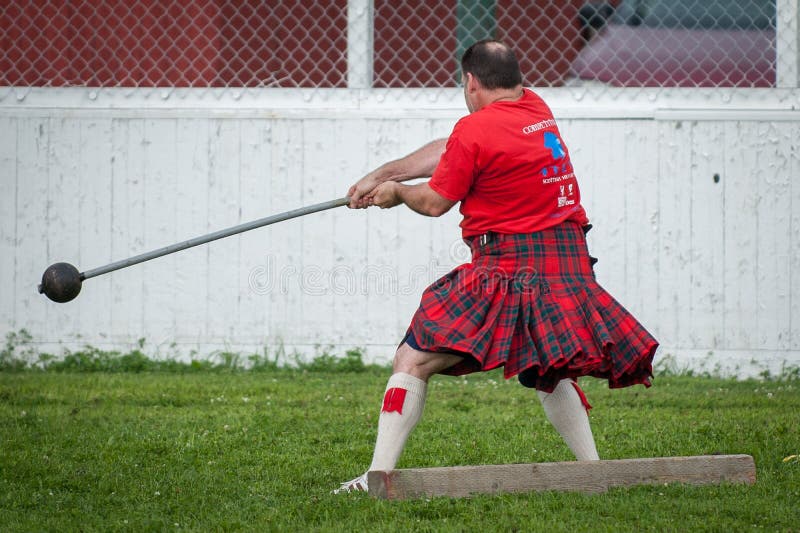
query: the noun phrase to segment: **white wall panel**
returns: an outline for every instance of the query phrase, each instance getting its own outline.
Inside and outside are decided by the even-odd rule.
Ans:
[[[240,208],[241,199],[240,182],[240,120],[216,119],[209,122],[210,130],[208,190],[207,232],[214,231],[241,223]],[[207,339],[217,343],[224,342],[228,339],[235,340],[238,321],[240,317],[239,300],[241,287],[237,262],[240,255],[242,237],[237,235],[211,243],[206,247],[207,257],[207,300],[206,317]]]
[[[80,264],[75,266],[82,270],[106,264],[114,260],[111,256],[112,230],[111,224],[112,196],[112,120],[105,119],[77,121],[79,145],[75,155],[78,159],[75,179],[81,194],[77,207],[78,227],[69,228],[58,225],[49,227],[48,237],[51,242],[60,243],[64,233],[77,233],[80,241]],[[104,276],[87,282],[86,294],[82,295],[79,331],[93,332],[105,339],[111,333],[112,323],[109,311],[109,297],[112,286],[110,277]],[[59,257],[68,250],[57,250],[51,245],[52,257]],[[62,202],[60,210],[69,212],[74,208],[68,202]]]
[[[658,189],[659,179],[657,162],[658,140],[654,123],[647,124],[633,121],[625,121],[623,142],[624,162],[619,171],[620,179],[624,180],[625,208],[624,216],[620,224],[624,227],[625,237],[624,241],[625,251],[624,257],[626,290],[622,304],[636,316],[647,329],[654,333],[660,322],[658,307],[660,265],[659,242],[660,217]]]
[[[175,224],[174,234],[177,243],[209,232],[209,204],[210,126],[209,121],[201,119],[178,119],[176,123],[175,156],[176,180],[174,202]],[[207,336],[206,319],[208,300],[208,266],[209,246],[199,246],[174,255],[174,270],[167,281],[173,288],[173,303],[174,315],[172,319],[176,344],[196,349],[203,343]]]
[[[169,245],[177,241],[175,204],[176,200],[176,120],[150,119],[144,121],[144,137],[141,156],[145,159],[145,172],[143,178],[144,211],[143,216],[143,252]],[[143,288],[143,308],[146,324],[144,338],[158,346],[168,345],[174,339],[175,309],[175,290],[173,274],[175,270],[176,256],[170,255],[140,264],[144,279]],[[157,316],[160,320],[152,321],[147,318]]]
[[[266,238],[263,249],[270,282],[274,284],[274,289],[268,292],[270,305],[270,320],[266,335],[275,342],[290,344],[302,344],[303,318],[299,295],[302,266],[302,244],[303,228],[299,220],[295,219],[267,227],[265,232]],[[270,213],[278,213],[297,208],[303,203],[303,167],[304,153],[303,122],[298,120],[275,120],[272,125],[272,154],[269,178]]]
[[[118,119],[114,121],[112,128],[112,171],[113,175],[112,198],[112,261],[120,260],[147,251],[144,240],[145,206],[147,202],[144,183],[147,162],[144,156],[145,136],[145,125],[143,120]],[[132,267],[110,273],[111,285],[107,308],[111,317],[113,338],[117,344],[134,341],[148,335],[144,313],[145,297],[145,268]],[[93,286],[95,279],[90,279],[84,284],[83,291],[101,291],[103,286]],[[148,321],[164,320],[164,316],[148,317]],[[79,269],[94,268],[101,265],[79,266]]]
[[[16,305],[15,268],[17,249],[17,184],[18,180],[17,171],[19,137],[17,130],[19,120],[14,117],[0,117],[0,279],[4,280],[4,285],[0,293],[0,324],[6,324],[9,329],[14,329],[16,320],[15,309]]]
[[[724,196],[725,187],[723,171],[726,148],[723,124],[716,122],[685,123],[689,130],[688,147],[691,147],[690,185],[683,193],[692,204],[689,215],[690,231],[687,242],[690,261],[690,304],[688,308],[688,324],[691,329],[689,336],[690,346],[703,346],[713,350],[725,346],[723,312],[725,289],[723,271],[725,223]]]
[[[367,296],[360,289],[358,274],[366,266],[366,240],[368,228],[363,225],[364,211],[354,211],[344,207],[328,212],[332,228],[330,269],[326,274],[326,286],[331,295],[330,336],[326,342],[340,345],[361,346],[365,345],[365,337],[361,321],[364,315],[355,311],[363,308]],[[367,122],[360,119],[335,121],[331,130],[326,132],[327,140],[322,142],[333,145],[327,171],[324,172],[327,196],[332,199],[346,196],[350,186],[367,173],[367,143],[363,133]]]
[[[334,262],[335,219],[342,215],[337,211],[329,210],[304,217],[296,221],[302,230],[300,246],[301,254],[301,286],[296,289],[301,314],[297,326],[300,332],[298,339],[310,344],[325,346],[333,342],[335,331],[334,303],[336,297],[330,289],[329,281]],[[348,140],[338,138],[336,121],[328,119],[305,120],[303,134],[305,148],[303,156],[303,172],[301,178],[303,185],[303,204],[313,204],[344,196],[340,160],[342,152],[346,152]]]
[[[240,181],[241,197],[240,208],[242,221],[247,222],[265,217],[271,214],[270,205],[270,170],[272,154],[270,121],[260,120],[243,120],[240,125]],[[270,244],[266,237],[268,229],[262,228],[241,235],[241,243],[238,261],[238,287],[240,315],[237,326],[236,341],[257,345],[267,342],[266,332],[270,318],[269,297],[253,285],[254,277],[265,263]]]
[[[15,295],[15,322],[17,328],[25,328],[42,340],[51,341],[57,338],[53,331],[75,316],[75,306],[65,306],[61,309],[55,309],[37,293],[36,288],[45,268],[56,261],[51,258],[48,248],[48,228],[52,223],[75,228],[79,188],[62,185],[64,180],[74,186],[74,159],[64,153],[64,148],[51,147],[51,129],[49,120],[35,117],[25,118],[20,117],[18,124],[17,157],[17,211],[16,215],[17,235],[17,250],[13,283]],[[76,235],[54,244],[63,254],[60,260],[79,265],[79,242]],[[73,141],[77,137],[74,122],[64,128],[64,121],[58,120],[60,124],[72,140],[59,140],[58,144],[63,145]],[[48,170],[49,160],[58,158],[64,165],[49,181]],[[62,217],[55,206],[63,198],[72,206]]]
[[[430,257],[434,228],[443,224],[441,217],[434,217],[421,216],[408,209],[393,209],[397,214],[397,235],[390,237],[389,243],[393,249],[395,260],[390,266],[394,281],[391,291],[383,295],[384,305],[394,310],[392,329],[396,336],[392,339],[395,345],[399,344],[409,325],[411,317],[418,307],[423,286],[414,287],[418,273],[429,269]],[[425,143],[433,140],[430,133],[430,124],[428,120],[398,120],[395,136],[399,143],[397,147],[402,157]],[[455,227],[449,232],[448,239],[454,241],[461,239],[461,228]],[[451,211],[457,211],[458,206],[454,206]],[[383,215],[389,215],[389,211],[384,211]]]
[[[797,126],[790,124],[789,134],[792,139],[788,152],[790,157],[788,167],[791,182],[790,239],[788,245],[790,252],[789,268],[790,272],[789,294],[790,324],[790,350],[800,350],[800,146],[797,142]]]
[[[758,138],[760,124],[756,122],[730,122],[725,124],[725,168],[723,178],[725,182],[725,197],[724,201],[725,221],[724,279],[726,288],[723,312],[725,323],[725,347],[734,350],[740,350],[758,346],[756,341],[757,305],[758,218],[759,200],[758,196],[759,152],[764,146],[763,141]]]
[[[561,128],[562,136],[569,149],[581,190],[581,199],[593,227],[587,237],[590,253],[599,259],[594,268],[598,282],[625,305],[628,298],[626,278],[626,226],[620,223],[625,217],[626,191],[628,178],[626,174],[625,122],[592,122],[569,121],[566,128]]]
[[[334,296],[331,320],[333,324],[333,336],[329,342],[349,346],[366,346],[369,335],[366,311],[367,295],[363,289],[362,275],[368,265],[368,237],[370,229],[366,222],[368,214],[366,210],[350,210],[346,207],[337,209],[332,214],[331,221],[335,229],[333,239],[333,268],[330,279],[330,288]],[[329,132],[329,142],[337,145],[329,175],[331,186],[331,198],[347,196],[349,187],[368,171],[369,143],[366,134],[367,122],[364,118],[337,122],[334,132]]]
[[[691,133],[688,123],[682,121],[658,123],[658,164],[659,182],[657,194],[659,201],[659,285],[658,289],[659,339],[662,345],[686,348],[691,347],[690,328],[690,313],[692,298],[691,273],[691,213],[692,191],[691,156]]]
[[[366,344],[399,343],[398,308],[403,298],[391,294],[397,294],[398,280],[398,264],[401,259],[398,252],[398,242],[407,236],[402,234],[402,221],[408,221],[407,213],[403,213],[399,210],[383,210],[371,208],[367,210],[366,217],[368,232],[366,236],[367,248],[367,260],[362,273],[362,285],[366,294],[366,305],[364,309],[366,340]],[[421,145],[428,140],[413,143],[411,139],[421,139],[427,133],[416,120],[417,129],[403,128],[399,120],[374,120],[367,123],[367,135],[368,167],[374,168],[390,159],[403,156],[415,148],[414,144]],[[404,131],[412,135],[410,139],[400,135]]]
[[[790,331],[791,313],[789,288],[791,283],[790,265],[791,237],[791,212],[792,206],[790,169],[792,145],[798,138],[798,129],[790,124],[767,122],[759,124],[758,137],[762,145],[758,151],[757,165],[753,172],[756,177],[758,194],[757,225],[757,284],[755,324],[757,335],[755,342],[757,346],[773,346],[777,349],[787,349],[790,345]]]
[[[625,121],[592,124],[594,130],[592,162],[589,171],[592,175],[593,185],[591,191],[593,209],[590,216],[593,224],[593,251],[599,260],[595,267],[597,278],[601,284],[624,304],[627,300],[626,253],[626,187],[628,179],[626,175]]]

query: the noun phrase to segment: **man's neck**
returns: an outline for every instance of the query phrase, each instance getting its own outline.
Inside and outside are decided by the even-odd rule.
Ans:
[[[523,95],[523,91],[522,86],[517,86],[510,89],[495,89],[497,90],[486,91],[481,100],[482,104],[479,109],[480,109],[496,102],[510,102],[519,100]]]

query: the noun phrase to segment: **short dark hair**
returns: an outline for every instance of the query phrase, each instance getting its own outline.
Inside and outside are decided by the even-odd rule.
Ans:
[[[464,53],[461,59],[462,73],[470,73],[477,78],[486,89],[510,89],[522,84],[522,77],[518,61],[512,49],[499,41],[491,40],[482,40],[471,45]]]

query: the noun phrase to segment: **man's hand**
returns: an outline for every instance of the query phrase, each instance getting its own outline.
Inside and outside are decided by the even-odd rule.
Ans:
[[[405,185],[392,181],[381,183],[366,199],[369,205],[375,205],[384,209],[394,207],[402,203],[406,204],[412,210],[423,215],[435,217],[441,216],[452,208],[458,202],[445,198],[433,190],[427,182],[414,185]]]
[[[399,188],[403,186],[397,182],[389,181],[377,186],[369,197],[368,201],[369,205],[375,205],[384,209],[394,207],[402,203],[399,193]]]
[[[435,169],[446,146],[446,139],[438,139],[427,144],[403,158],[388,162],[367,174],[350,188],[347,195],[350,199],[349,207],[353,209],[359,208],[363,209],[376,204],[370,204],[369,200],[372,196],[372,193],[379,184],[389,181],[402,182],[412,179],[431,176]]]
[[[352,186],[350,188],[347,195],[350,199],[349,208],[354,209],[364,209],[370,206],[368,195],[379,185],[380,181],[378,177],[378,170],[369,173]]]

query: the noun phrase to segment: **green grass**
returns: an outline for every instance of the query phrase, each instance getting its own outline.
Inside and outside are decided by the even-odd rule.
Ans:
[[[331,496],[338,483],[361,473],[370,461],[378,412],[388,370],[359,366],[353,354],[344,365],[320,357],[316,364],[293,370],[263,365],[260,371],[211,371],[192,371],[191,364],[141,372],[81,371],[6,370],[0,373],[0,531],[346,531],[683,531],[800,530],[800,460],[786,458],[800,453],[800,383],[796,381],[738,381],[669,375],[657,378],[652,386],[609,391],[602,382],[587,379],[582,383],[593,406],[592,425],[603,459],[745,452],[756,459],[758,482],[753,486],[655,486],[613,490],[604,494],[544,493],[390,502],[376,500],[362,494]],[[425,416],[413,434],[398,467],[415,467],[571,460],[570,453],[545,418],[535,394],[494,372],[465,378],[434,377],[431,382]]]

